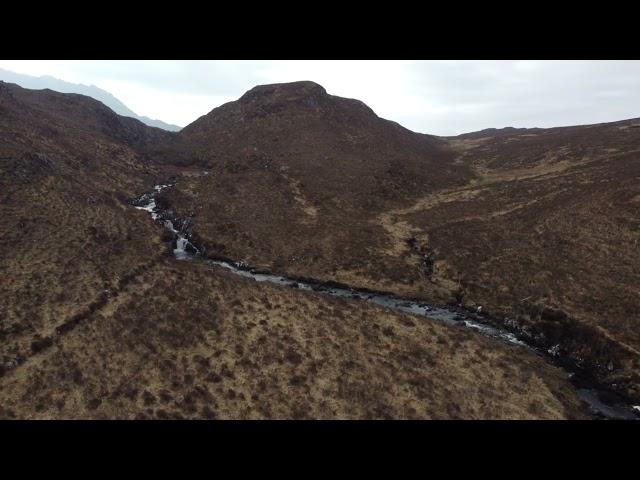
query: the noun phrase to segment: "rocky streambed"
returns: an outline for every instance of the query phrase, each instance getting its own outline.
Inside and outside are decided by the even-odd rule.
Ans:
[[[163,209],[156,203],[157,195],[164,190],[175,186],[175,181],[168,181],[155,186],[153,191],[146,193],[130,202],[137,208],[148,212],[154,221],[163,225],[171,235],[173,256],[178,260],[201,261],[215,268],[223,268],[237,275],[252,279],[258,282],[266,282],[297,289],[318,292],[337,297],[354,299],[371,303],[393,310],[422,317],[426,320],[439,321],[452,325],[458,325],[473,329],[485,335],[529,349],[536,354],[544,357],[551,363],[564,369],[580,397],[585,402],[594,418],[611,419],[640,419],[640,407],[631,404],[619,394],[598,382],[593,376],[569,359],[558,356],[556,352],[542,350],[527,342],[528,338],[515,331],[509,331],[501,327],[489,317],[479,312],[470,312],[460,307],[436,305],[431,305],[419,300],[402,298],[391,294],[355,288],[333,282],[322,282],[311,279],[295,278],[264,271],[260,271],[241,261],[236,261],[206,252],[205,248],[194,240],[190,221],[178,217],[172,212]]]

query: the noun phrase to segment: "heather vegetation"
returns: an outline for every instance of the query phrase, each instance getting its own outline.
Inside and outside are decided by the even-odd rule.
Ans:
[[[165,132],[115,114],[99,102],[79,95],[27,90],[0,81],[0,414],[1,418],[377,418],[583,418],[590,415],[564,372],[525,347],[507,344],[460,326],[451,326],[350,299],[330,298],[320,293],[259,283],[199,262],[175,260],[171,234],[130,202],[172,176],[177,184],[156,196],[157,205],[191,231],[191,239],[209,255],[228,257],[267,270],[474,308],[481,305],[493,320],[528,333],[533,341],[575,359],[632,398],[638,398],[639,224],[638,130],[629,122],[563,129],[487,132],[447,139],[417,134],[378,116],[360,101],[332,96],[312,82],[256,87],[239,99],[214,110],[178,133]]]

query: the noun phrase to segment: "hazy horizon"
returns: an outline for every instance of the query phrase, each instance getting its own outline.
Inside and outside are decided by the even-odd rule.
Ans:
[[[447,136],[491,128],[516,127],[542,128],[600,123],[640,117],[640,61],[305,61],[153,61],[111,60],[77,61],[0,60],[0,68],[20,74],[52,77],[67,82],[95,86],[107,91],[139,115],[183,127],[222,104],[236,99],[255,85],[307,80],[321,84],[330,94],[362,100],[381,117],[395,121],[416,132]]]

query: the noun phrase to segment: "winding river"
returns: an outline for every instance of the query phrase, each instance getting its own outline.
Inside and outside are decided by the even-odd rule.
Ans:
[[[573,366],[558,362],[550,352],[544,352],[530,345],[513,333],[489,324],[480,314],[428,304],[391,295],[377,293],[359,289],[329,285],[321,282],[305,281],[271,273],[259,272],[244,263],[209,259],[202,255],[199,248],[190,241],[190,237],[184,226],[177,228],[173,220],[156,203],[156,194],[176,184],[168,182],[155,186],[153,191],[142,195],[131,202],[136,208],[149,212],[155,222],[160,223],[174,235],[173,254],[177,260],[202,261],[216,268],[224,268],[240,276],[252,279],[258,282],[266,282],[302,290],[319,292],[336,297],[357,299],[371,303],[393,310],[422,317],[426,319],[439,321],[452,325],[461,325],[475,330],[485,335],[526,348],[560,366],[566,371],[579,396],[588,406],[590,411],[596,418],[633,420],[640,418],[640,406],[635,406],[624,403],[617,394],[596,382],[582,371]]]

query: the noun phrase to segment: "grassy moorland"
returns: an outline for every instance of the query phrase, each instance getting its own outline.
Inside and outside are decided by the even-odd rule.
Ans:
[[[192,221],[199,239],[211,254],[228,256],[265,269],[447,303],[460,303],[472,309],[479,305],[498,320],[528,334],[532,340],[548,349],[554,346],[633,398],[640,399],[640,338],[638,334],[640,303],[640,227],[640,122],[635,120],[568,128],[488,130],[446,139],[414,133],[378,117],[360,102],[332,96],[310,81],[256,88],[194,122],[177,135],[187,157],[208,167],[208,175],[192,176],[167,193],[164,203]]]
[[[334,299],[315,293],[257,283],[205,265],[165,259],[138,275],[109,301],[0,380],[0,415],[4,418],[211,418],[225,419],[306,418],[380,419],[389,418],[441,419],[452,418],[584,418],[582,407],[564,373],[522,347],[510,346],[467,330],[394,313],[353,300]]]
[[[0,331],[0,417],[5,418],[584,418],[584,409],[565,373],[525,348],[507,345],[468,330],[389,311],[361,302],[257,283],[193,262],[177,262],[168,251],[170,237],[128,201],[171,175],[179,175],[178,183],[158,200],[192,222],[198,239],[211,252],[290,274],[337,281],[439,301],[459,300],[470,306],[481,303],[493,313],[518,314],[523,325],[570,325],[558,335],[572,335],[574,325],[593,327],[596,335],[579,334],[574,347],[596,358],[615,353],[608,375],[624,386],[635,385],[626,348],[638,348],[633,327],[634,290],[638,264],[629,247],[636,238],[631,216],[637,214],[633,152],[625,145],[626,160],[615,163],[602,155],[586,165],[542,160],[539,166],[510,165],[515,155],[498,158],[508,139],[440,138],[416,134],[377,117],[361,102],[329,96],[314,84],[257,88],[238,103],[221,107],[178,134],[169,134],[118,115],[88,97],[27,90],[0,82]],[[519,213],[548,227],[516,247]],[[600,278],[592,273],[584,254],[601,265]],[[547,206],[562,187],[572,193]],[[537,181],[533,171],[550,175],[548,182]],[[567,264],[558,261],[567,239]],[[602,340],[601,353],[587,351]],[[590,246],[579,240],[576,231],[587,236]]]

